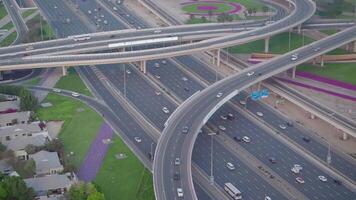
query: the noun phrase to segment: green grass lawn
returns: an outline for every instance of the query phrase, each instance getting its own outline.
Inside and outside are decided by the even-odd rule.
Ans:
[[[7,12],[4,5],[1,3],[0,4],[0,20],[6,16],[7,14]]]
[[[206,18],[207,19],[203,19],[200,17],[193,17],[195,18],[191,18],[186,21],[186,24],[195,24],[208,23],[212,23],[212,21],[210,21]]]
[[[48,108],[39,108],[37,112],[40,119],[48,121],[53,120],[64,121],[62,129],[58,137],[63,141],[66,154],[74,152],[70,159],[76,167],[79,167],[85,156],[103,121],[100,115],[99,115],[86,105],[85,104],[67,97],[65,97],[50,93],[43,102],[49,102],[53,104],[53,106]]]
[[[299,71],[303,71],[310,72],[314,74],[334,79],[342,81],[356,85],[356,65],[352,63],[327,63],[326,65],[325,63],[325,67],[318,67],[312,66],[308,64],[304,64],[300,66],[298,66],[297,70]]]
[[[230,2],[234,2],[239,3],[244,6],[248,9],[249,8],[255,8],[259,11],[261,11],[263,6],[264,5],[260,2],[255,0],[227,0]]]
[[[3,29],[9,30],[13,28],[14,26],[12,22],[10,22],[8,23],[2,27],[0,28]]]
[[[328,35],[332,35],[338,32],[337,30],[321,30],[320,32],[324,33]]]
[[[99,190],[105,194],[106,200],[154,200],[154,194],[153,189],[152,176],[150,172],[143,166],[133,153],[123,142],[118,136],[114,136],[113,142],[109,148],[103,164],[94,182],[98,186]],[[115,158],[115,154],[123,153],[129,156],[125,159],[119,160]]]
[[[0,47],[5,47],[11,45],[13,43],[17,36],[17,34],[18,33],[14,32],[12,33],[6,37],[2,42],[1,40]]]
[[[29,16],[38,10],[36,9],[29,9],[31,10],[27,10],[25,11],[21,14],[23,18],[25,18]]]
[[[36,78],[31,79],[24,82],[23,83],[23,84],[28,85],[33,85],[31,86],[36,85],[40,82],[41,78],[40,77],[36,77]]]
[[[68,72],[67,75],[62,77],[57,83],[55,87],[68,90],[74,91],[79,93],[84,94],[88,96],[92,96],[89,90],[80,78],[73,68],[68,68]]]

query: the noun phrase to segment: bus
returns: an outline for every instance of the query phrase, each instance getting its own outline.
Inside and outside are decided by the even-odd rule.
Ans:
[[[242,196],[240,191],[231,183],[225,183],[224,185],[224,189],[234,200],[238,200],[242,199]]]
[[[75,41],[83,41],[91,39],[90,35],[79,35],[77,36],[71,36],[67,37],[70,38],[74,40]]]

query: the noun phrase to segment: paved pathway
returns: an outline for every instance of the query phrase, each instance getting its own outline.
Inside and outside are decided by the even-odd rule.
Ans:
[[[104,122],[101,127],[87,154],[85,159],[82,164],[79,170],[78,175],[79,179],[83,181],[88,182],[94,180],[101,166],[109,146],[109,144],[107,144],[103,143],[103,140],[108,139],[112,139],[113,135],[113,131],[109,125],[105,122]]]

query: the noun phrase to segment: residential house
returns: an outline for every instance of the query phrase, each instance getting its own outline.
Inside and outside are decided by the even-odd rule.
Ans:
[[[17,100],[13,101],[4,101],[0,102],[0,114],[3,114],[13,112],[18,112],[16,111],[20,110],[20,100]]]
[[[25,149],[27,145],[41,146],[45,145],[49,140],[50,142],[49,138],[43,135],[34,135],[36,136],[27,137],[23,137],[12,140],[8,143],[7,148],[8,149],[12,150],[17,158],[21,160],[27,160],[29,159],[29,155],[26,151]]]
[[[17,124],[12,126],[0,127],[0,142],[5,145],[9,144],[12,140],[18,139],[21,138],[32,137],[38,135],[42,135],[49,138],[49,135],[47,130],[45,127],[41,127],[41,123],[39,122],[32,122],[34,123],[26,124],[28,123],[22,124]]]
[[[32,158],[35,162],[36,168],[36,175],[37,177],[46,175],[55,174],[62,172],[64,168],[63,169],[63,165],[61,165],[57,152],[40,151],[28,157]]]
[[[0,127],[11,126],[19,124],[22,124],[29,123],[31,114],[30,111],[26,111],[24,112],[15,112],[3,114],[0,114]]]
[[[25,179],[24,180],[27,186],[33,188],[36,194],[36,199],[46,200],[58,198],[62,196],[63,196],[64,192],[68,191],[70,188],[75,182],[75,181],[71,179],[66,175],[62,175],[55,174],[47,176]]]

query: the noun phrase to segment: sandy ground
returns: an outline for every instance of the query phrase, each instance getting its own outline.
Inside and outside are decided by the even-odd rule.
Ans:
[[[150,11],[140,4],[137,0],[133,1],[129,0],[131,1],[124,1],[124,5],[130,10],[134,12],[139,13],[139,17],[140,16],[153,27],[164,26],[165,24],[160,18],[155,15]]]
[[[57,138],[59,133],[60,133],[60,131],[64,122],[62,121],[49,121],[51,122],[47,122],[47,126],[49,135],[52,139]]]
[[[189,16],[184,13],[181,9],[180,3],[185,2],[182,0],[151,0],[162,7],[161,8],[166,10],[167,12],[168,13],[176,19],[182,22],[183,22],[189,19]]]

